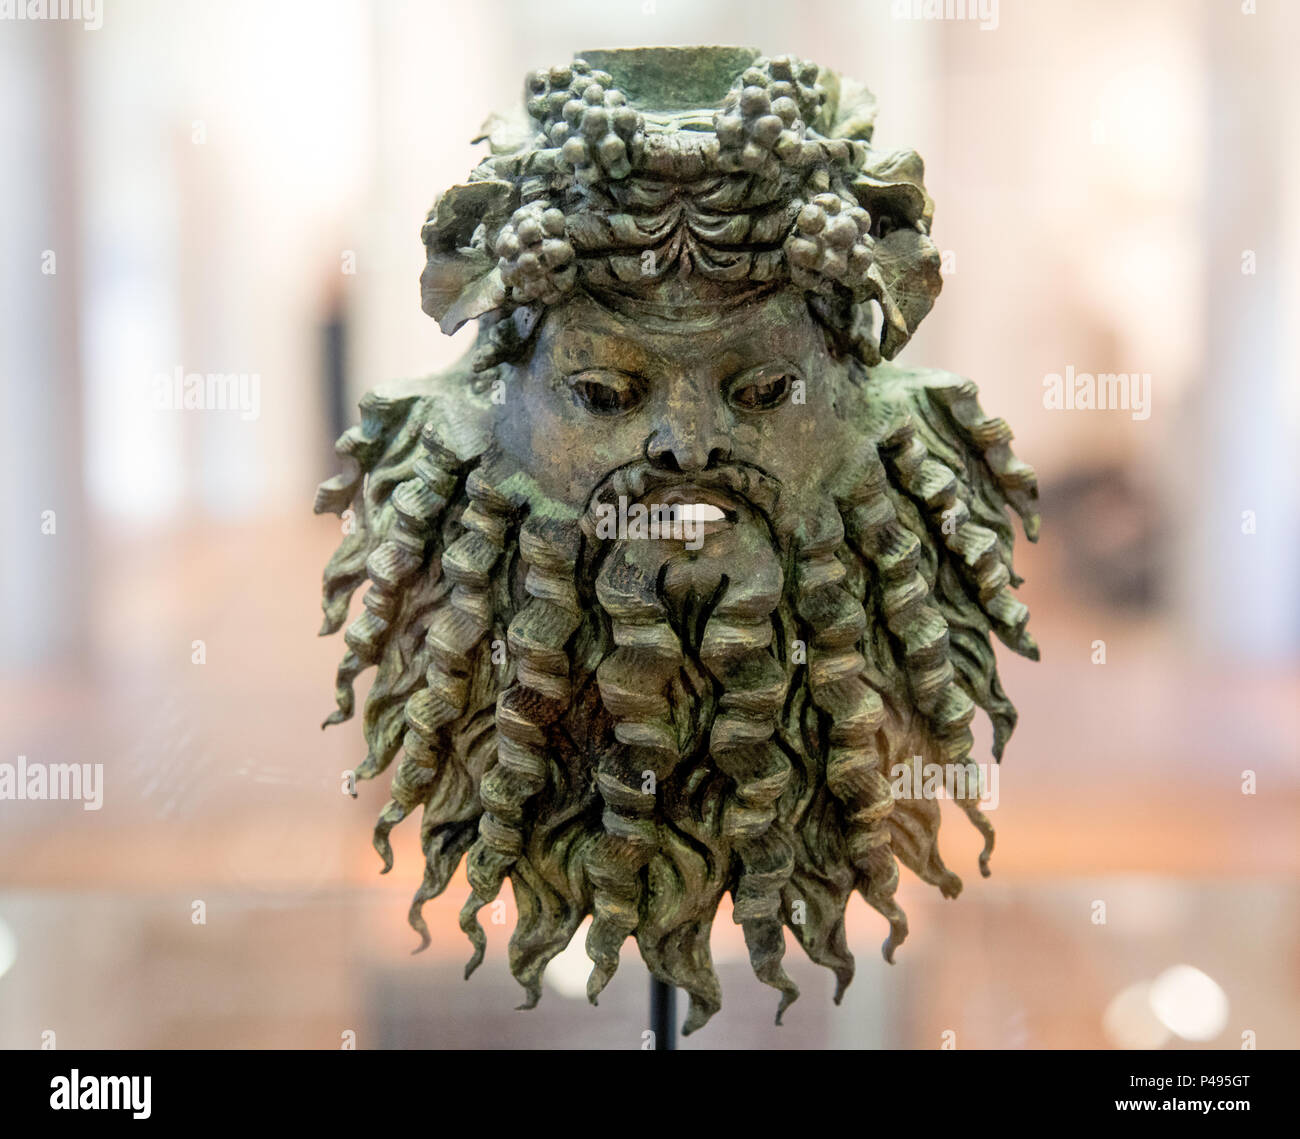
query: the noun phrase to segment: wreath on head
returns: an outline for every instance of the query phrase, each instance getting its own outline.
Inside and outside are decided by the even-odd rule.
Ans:
[[[699,274],[707,280],[747,288],[786,281],[803,291],[837,347],[870,366],[897,355],[929,311],[941,287],[938,251],[929,235],[934,205],[923,187],[923,162],[914,151],[880,153],[871,148],[876,102],[865,88],[789,56],[766,58],[738,49],[658,49],[594,52],[565,66],[533,71],[525,81],[524,117],[496,116],[484,128],[491,152],[466,181],[438,196],[423,226],[422,308],[450,335],[471,319],[482,318],[473,367],[480,371],[523,356],[542,311],[581,287],[593,292],[647,293],[675,275]]]

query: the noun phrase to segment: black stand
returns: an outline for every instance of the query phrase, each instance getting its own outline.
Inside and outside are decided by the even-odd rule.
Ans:
[[[676,1050],[676,991],[674,987],[656,979],[652,975],[650,983],[650,1027],[654,1035],[654,1050]]]

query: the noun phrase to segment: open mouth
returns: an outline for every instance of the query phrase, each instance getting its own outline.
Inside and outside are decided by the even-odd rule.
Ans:
[[[712,504],[704,503],[683,503],[670,506],[671,520],[690,524],[720,522],[727,520],[725,512],[720,508]]]
[[[659,503],[667,509],[668,520],[675,527],[679,526],[687,537],[699,535],[706,536],[728,528],[737,521],[737,504],[714,492],[693,486],[679,486],[658,495]]]

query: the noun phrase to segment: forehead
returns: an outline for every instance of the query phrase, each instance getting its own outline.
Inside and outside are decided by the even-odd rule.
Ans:
[[[556,366],[566,371],[599,366],[633,372],[647,372],[664,363],[679,364],[685,360],[731,368],[780,359],[794,363],[821,347],[820,335],[801,293],[788,288],[705,310],[695,306],[675,314],[671,305],[656,305],[652,311],[613,300],[602,301],[584,292],[548,311],[537,348]]]

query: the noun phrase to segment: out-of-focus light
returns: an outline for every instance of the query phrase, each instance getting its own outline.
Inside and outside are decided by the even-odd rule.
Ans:
[[[17,941],[10,927],[0,918],[0,977],[4,976],[15,962],[17,955]]]
[[[1107,1007],[1103,1016],[1103,1030],[1113,1046],[1122,1049],[1154,1049],[1163,1046],[1170,1038],[1170,1030],[1156,1017],[1150,1002],[1151,983],[1141,982],[1129,986],[1116,995]]]
[[[544,974],[545,981],[562,996],[574,999],[585,999],[587,978],[593,966],[585,951],[586,930],[590,923],[588,918],[574,935],[567,947],[550,962]]]
[[[1152,1012],[1170,1031],[1185,1040],[1201,1042],[1212,1040],[1221,1034],[1227,1025],[1229,1007],[1226,995],[1218,983],[1201,970],[1189,965],[1176,965],[1161,973],[1151,984],[1149,998]]]

